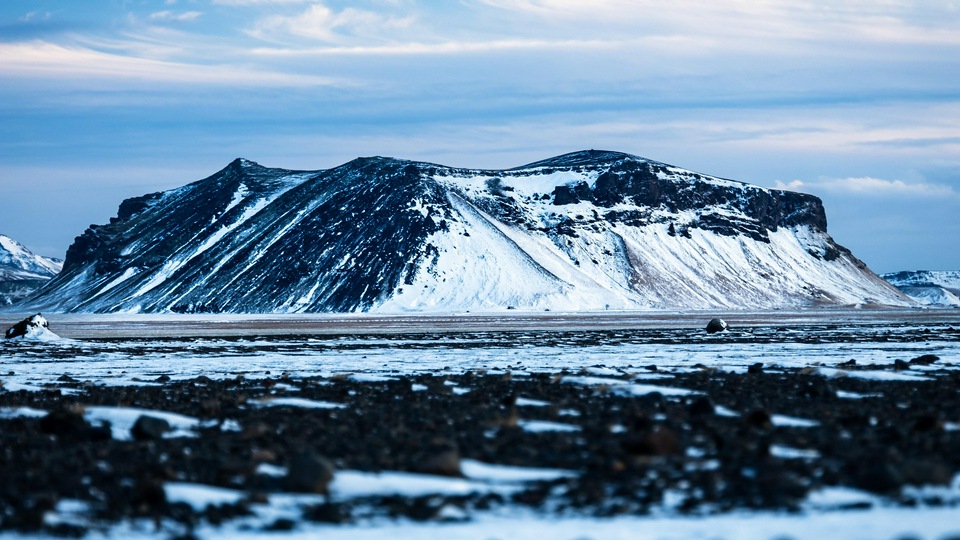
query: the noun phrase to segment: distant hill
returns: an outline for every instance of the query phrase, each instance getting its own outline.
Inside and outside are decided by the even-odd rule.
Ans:
[[[21,300],[59,273],[63,264],[61,260],[41,256],[33,253],[23,245],[7,236],[0,234],[0,306],[8,306]]]
[[[890,282],[907,295],[924,305],[960,307],[960,271],[903,271],[893,273],[883,274],[881,277]]]
[[[212,176],[177,189],[126,200],[109,224],[88,228],[68,250],[63,272],[28,301],[44,311],[114,312],[382,312],[519,309],[576,311],[614,309],[751,309],[866,304],[914,305],[911,301],[829,237],[822,201],[812,195],[764,188],[701,174],[624,153],[591,150],[564,155],[509,170],[472,170],[383,157],[361,158],[332,169],[309,172],[267,168],[240,158]]]

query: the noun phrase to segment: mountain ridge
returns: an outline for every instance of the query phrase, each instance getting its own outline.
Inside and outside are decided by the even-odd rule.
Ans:
[[[179,188],[125,200],[109,224],[92,226],[69,247],[63,273],[31,297],[32,304],[48,310],[112,312],[317,312],[536,309],[588,310],[615,309],[763,308],[868,303],[907,305],[911,302],[828,236],[822,202],[812,195],[768,189],[697,173],[625,153],[591,150],[561,155],[510,169],[468,169],[378,156],[358,158],[328,170],[303,171],[269,168],[239,157],[217,173]]]
[[[0,306],[7,306],[18,302],[30,294],[61,271],[63,261],[56,259],[35,254],[21,243],[6,235],[0,234]]]
[[[906,295],[927,306],[950,307],[960,307],[960,271],[939,271],[919,270],[917,271],[904,271],[882,274],[881,277],[894,285]]]

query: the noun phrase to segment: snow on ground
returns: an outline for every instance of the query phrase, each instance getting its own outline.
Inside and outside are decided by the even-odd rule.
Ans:
[[[600,366],[634,380],[650,379],[655,391],[670,387],[670,374],[709,367],[739,372],[756,363],[764,363],[765,369],[814,367],[821,375],[915,381],[928,377],[920,366],[901,373],[886,369],[897,360],[907,360],[930,352],[944,359],[938,366],[960,361],[960,347],[953,338],[940,337],[958,324],[890,323],[868,325],[855,331],[849,322],[817,327],[815,338],[800,326],[789,328],[754,326],[708,337],[701,329],[662,328],[629,330],[615,329],[594,335],[589,332],[547,332],[523,328],[509,332],[432,333],[424,326],[422,334],[389,334],[261,337],[256,331],[239,330],[245,334],[239,340],[203,337],[177,339],[67,340],[44,343],[0,340],[0,381],[9,387],[14,384],[42,387],[67,374],[81,381],[114,385],[149,384],[162,374],[179,380],[203,375],[213,378],[237,377],[261,378],[286,372],[294,377],[347,375],[358,381],[385,381],[405,373],[434,372],[460,373],[479,369],[509,371],[576,371]],[[122,333],[124,323],[143,335],[156,335],[160,331],[176,337],[183,323],[163,324],[162,317],[123,322],[115,317],[105,321],[103,326]],[[868,371],[843,371],[835,366],[853,359],[858,366],[876,366]],[[595,377],[608,385],[619,383],[642,389],[636,381],[609,377]],[[220,324],[222,334],[229,335],[236,323],[226,320]],[[660,371],[651,374],[647,367],[656,365]],[[589,326],[590,317],[581,320]]]
[[[204,422],[196,418],[171,412],[130,407],[92,406],[83,407],[84,418],[93,425],[106,424],[110,425],[112,439],[118,440],[133,440],[131,430],[138,419],[142,416],[148,416],[166,421],[170,425],[170,430],[164,434],[164,438],[187,437],[197,437],[196,430],[203,427],[214,426],[216,422]],[[26,407],[10,408],[0,407],[0,418],[32,417],[36,418],[45,416],[49,411]],[[235,422],[225,423],[226,429],[231,429]]]
[[[193,531],[196,537],[206,539],[274,539],[297,540],[317,538],[335,538],[345,540],[379,540],[383,538],[414,538],[424,540],[464,540],[526,538],[542,538],[554,540],[632,540],[638,538],[655,540],[709,539],[766,540],[783,537],[797,540],[819,540],[835,538],[868,540],[910,538],[945,539],[960,535],[960,509],[939,507],[898,508],[875,504],[867,510],[835,510],[865,502],[876,503],[876,497],[853,489],[837,488],[810,495],[805,511],[798,513],[772,512],[736,512],[722,515],[690,516],[669,515],[610,519],[576,516],[560,519],[519,510],[495,515],[480,515],[466,522],[434,523],[419,523],[407,521],[374,522],[352,527],[312,524],[305,524],[290,532],[266,532],[234,524],[218,527],[202,525]],[[120,524],[109,531],[92,531],[85,538],[98,539],[147,539],[158,538],[153,520],[139,520]],[[193,485],[173,485],[168,494],[172,499],[195,503],[233,500],[235,493],[230,490]],[[64,500],[46,518],[52,522],[86,514],[76,501]],[[294,504],[279,496],[263,517],[276,519]],[[26,538],[14,533],[0,533],[0,539]],[[178,530],[176,524],[164,523],[165,530]]]
[[[267,398],[260,400],[252,401],[253,404],[259,406],[270,406],[319,409],[325,409],[342,408],[346,406],[337,403],[294,397],[276,397],[274,398]]]
[[[149,384],[162,374],[179,380],[204,375],[212,378],[304,376],[348,377],[356,381],[379,382],[414,373],[511,372],[515,378],[534,371],[565,374],[558,381],[637,396],[656,391],[667,397],[688,395],[691,391],[671,385],[673,374],[703,369],[742,370],[758,362],[766,369],[811,367],[822,376],[891,382],[928,380],[937,373],[919,365],[897,373],[892,362],[935,353],[940,359],[933,368],[952,370],[960,366],[960,315],[917,318],[868,314],[859,319],[855,316],[812,318],[780,316],[774,324],[742,324],[731,332],[709,336],[700,328],[677,328],[666,325],[628,329],[612,325],[594,332],[569,330],[578,322],[589,325],[591,317],[574,318],[561,333],[521,327],[502,333],[503,319],[493,319],[487,331],[474,325],[469,332],[431,332],[431,328],[413,324],[403,333],[356,332],[298,336],[295,324],[276,337],[238,328],[243,318],[222,319],[223,337],[176,337],[186,318],[108,319],[103,328],[114,331],[126,324],[148,336],[163,334],[169,338],[77,339],[50,342],[0,341],[0,391],[38,390],[63,384],[56,380],[64,374],[90,384]],[[204,524],[194,532],[199,538],[311,538],[321,536],[352,539],[395,537],[453,540],[461,538],[636,538],[641,530],[644,537],[660,539],[701,538],[771,539],[943,537],[960,534],[960,507],[894,507],[874,496],[847,487],[812,492],[800,513],[738,511],[721,515],[680,515],[667,505],[652,516],[603,519],[575,515],[555,516],[509,507],[491,513],[465,516],[450,508],[450,523],[417,523],[401,520],[375,520],[342,528],[302,522],[291,533],[263,533],[242,520],[217,529]],[[463,460],[465,478],[453,479],[394,472],[339,471],[331,487],[332,497],[355,497],[396,492],[455,493],[477,490],[504,492],[529,480],[561,477],[566,471],[520,468]],[[201,423],[196,419],[168,413],[115,407],[88,407],[85,412],[91,421],[109,420],[116,433],[125,437],[139,414],[162,415],[175,429],[173,436],[190,436]],[[193,484],[167,483],[168,497],[195,505],[234,500],[240,492]],[[249,519],[260,525],[295,512],[307,495],[271,494],[270,502]],[[154,523],[146,521],[124,522],[108,530],[90,532],[88,538],[155,538]],[[948,487],[914,487],[918,494],[960,503],[959,477]],[[82,519],[88,513],[67,499],[46,517],[52,522]],[[340,405],[285,396],[248,406],[333,407]],[[774,445],[770,452],[785,459],[816,459],[815,450]],[[773,414],[773,424],[799,430],[816,425],[816,420]],[[519,426],[533,431],[578,428],[556,422],[521,420]],[[46,412],[28,408],[0,409],[0,416],[40,416]],[[516,404],[522,407],[550,407],[548,402],[519,397]],[[287,474],[281,467],[265,466],[259,473],[276,476]],[[871,369],[861,371],[841,369],[839,364],[851,361]],[[844,392],[840,397],[863,400],[872,394]],[[739,414],[719,406],[717,414]],[[176,530],[177,524],[168,523],[165,530]],[[0,538],[17,538],[7,531]]]

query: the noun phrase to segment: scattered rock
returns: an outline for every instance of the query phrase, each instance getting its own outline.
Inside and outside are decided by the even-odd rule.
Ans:
[[[911,368],[911,364],[900,359],[896,359],[894,363],[894,371],[898,372],[908,370]]]
[[[904,483],[904,476],[890,456],[872,456],[856,462],[851,463],[850,480],[855,487],[876,493],[884,494],[893,493],[899,490]]]
[[[676,454],[680,451],[680,444],[677,436],[671,429],[664,427],[658,427],[647,433],[634,434],[622,440],[621,447],[628,453],[640,456],[664,456]]]
[[[691,416],[711,416],[715,414],[715,405],[709,397],[705,396],[698,396],[689,404],[688,411]]]
[[[308,507],[304,509],[304,518],[315,522],[340,524],[350,522],[352,518],[349,506],[341,504],[328,502],[323,504]]]
[[[930,365],[941,359],[937,356],[932,354],[924,354],[924,355],[911,359],[910,362],[911,364],[922,365]]]
[[[943,422],[940,418],[933,414],[922,414],[916,418],[913,428],[913,432],[928,432],[938,430],[943,428]]]
[[[429,455],[424,459],[419,468],[421,472],[438,475],[456,477],[462,476],[461,465],[461,456],[459,450],[451,444],[440,444],[434,446]]]
[[[4,481],[15,488],[0,496],[0,528],[28,526],[49,536],[60,531],[41,518],[57,501],[70,498],[102,501],[94,517],[108,525],[139,516],[182,525],[184,531],[229,523],[284,491],[329,494],[337,466],[358,471],[399,471],[458,476],[463,456],[494,464],[574,470],[570,478],[525,484],[516,494],[479,493],[451,496],[380,495],[358,499],[336,499],[302,508],[300,516],[277,515],[254,523],[262,530],[302,529],[304,520],[336,524],[373,518],[457,521],[503,505],[519,505],[549,513],[552,508],[573,509],[597,515],[647,515],[659,509],[670,489],[683,513],[707,508],[797,510],[810,490],[825,486],[854,487],[889,496],[891,506],[915,504],[905,485],[948,485],[955,476],[958,441],[949,427],[960,404],[956,376],[938,376],[922,382],[890,382],[800,375],[802,370],[781,366],[759,377],[725,371],[672,373],[671,386],[693,388],[704,393],[681,398],[659,394],[627,399],[611,392],[587,393],[578,385],[552,384],[553,374],[536,372],[510,379],[481,373],[408,376],[406,380],[380,383],[322,378],[298,380],[296,394],[306,399],[342,402],[346,408],[289,410],[243,406],[243,401],[291,392],[278,384],[268,390],[259,380],[173,380],[162,386],[84,388],[85,402],[170,410],[170,399],[178,399],[177,411],[191,416],[230,419],[232,428],[200,430],[197,438],[169,438],[169,424],[145,414],[135,423],[138,442],[109,439],[109,426],[90,427],[81,408],[50,392],[5,393],[3,406],[51,410],[44,418],[0,418],[0,449],[8,449]],[[582,414],[561,419],[582,428],[577,432],[538,433],[501,427],[502,419],[518,410],[513,395],[551,403],[550,407],[521,407],[526,419],[556,419],[557,411],[575,407]],[[164,481],[189,482],[247,493],[241,501],[195,508],[181,501],[166,501]],[[772,412],[820,420],[818,426],[772,429]],[[472,390],[464,395],[409,391],[410,384],[439,388],[444,380]],[[883,395],[883,399],[836,399],[834,385],[854,394]],[[716,414],[720,402],[743,414]]]
[[[764,372],[763,367],[763,363],[756,363],[748,366],[748,374],[763,374]]]
[[[284,482],[285,488],[291,491],[328,494],[329,484],[333,480],[335,470],[333,464],[326,459],[312,452],[302,452],[293,457],[289,465],[287,475]]]
[[[763,429],[768,429],[773,428],[772,419],[769,413],[762,409],[757,409],[750,412],[745,418],[747,424],[752,427]]]
[[[712,318],[708,323],[706,327],[707,333],[711,334],[723,331],[729,330],[729,326],[723,319],[717,318]]]
[[[167,505],[167,501],[166,494],[162,480],[149,476],[138,479],[134,485],[133,502],[137,512],[142,515],[146,515],[155,514]]]
[[[146,415],[141,415],[136,421],[131,429],[132,436],[137,440],[154,440],[161,439],[165,433],[171,430],[171,426],[166,420]]]
[[[950,485],[953,478],[951,467],[939,458],[929,458],[927,459],[910,459],[903,463],[902,468],[905,483],[918,486],[931,485]]]
[[[40,420],[40,429],[45,433],[70,438],[84,438],[89,432],[91,425],[83,416],[83,409],[79,407],[63,406],[50,412]]]

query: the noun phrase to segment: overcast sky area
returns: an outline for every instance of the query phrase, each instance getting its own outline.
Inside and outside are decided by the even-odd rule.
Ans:
[[[567,152],[590,148],[623,151],[715,176],[816,194],[824,200],[831,235],[878,272],[912,269],[960,269],[960,0],[674,0],[468,0],[452,1],[376,0],[349,2],[301,0],[5,0],[0,3],[0,230],[43,255],[62,257],[71,241],[92,223],[106,223],[124,198],[176,187],[206,177],[241,155],[267,166],[295,169],[329,169],[359,156],[384,155],[464,167],[509,168]]]

